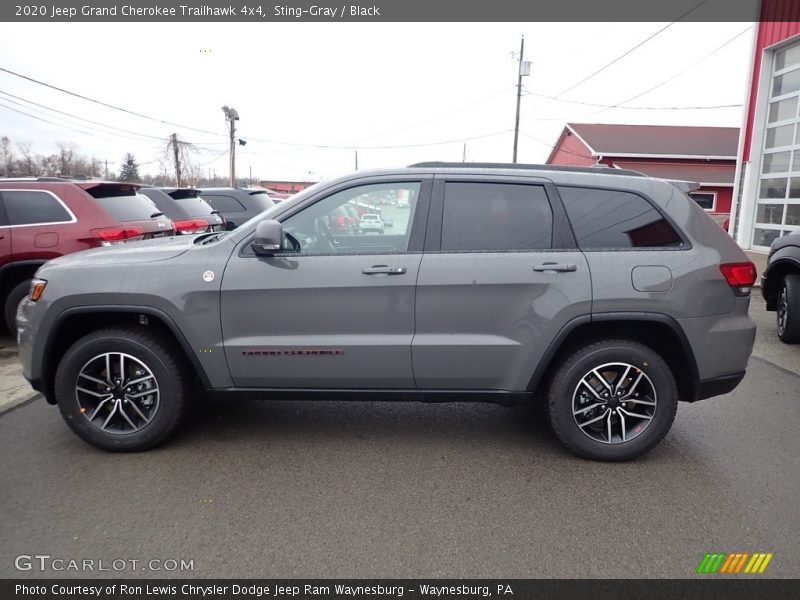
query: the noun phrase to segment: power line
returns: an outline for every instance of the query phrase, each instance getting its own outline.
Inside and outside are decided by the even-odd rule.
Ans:
[[[468,104],[437,115],[428,119],[395,129],[372,135],[365,137],[353,139],[343,143],[348,144],[374,139],[401,132],[434,122],[438,120],[458,113],[495,98],[510,91],[514,86],[507,87],[499,91]]]
[[[397,149],[426,147],[456,143],[491,137],[514,131],[511,129],[506,129],[489,133],[472,136],[441,141],[416,144],[392,145],[381,145],[363,146],[341,145],[308,144],[260,139],[249,136],[246,138],[248,142],[254,141],[269,144],[291,146],[303,148],[333,149],[344,150],[368,150]]]
[[[224,134],[213,132],[179,124],[153,117],[82,95],[30,77],[10,70],[0,66],[0,71],[32,82],[81,99],[87,101],[128,114],[163,124],[216,136],[224,136]]]
[[[606,107],[601,110],[584,116],[590,116],[601,113],[614,108],[629,108],[622,105],[639,98],[672,81],[689,70],[706,60],[727,46],[744,34],[752,29],[752,25],[737,34],[710,52],[672,76],[666,79],[642,92],[624,100],[612,106]]]
[[[740,108],[742,104],[733,104],[694,106],[622,106],[625,102],[613,105],[595,103],[572,100],[562,99],[528,90],[524,90],[526,94],[557,101],[586,106],[608,108],[623,108],[627,110],[707,110],[727,108]]]
[[[551,152],[558,145],[558,139],[555,144],[551,144],[533,136],[525,131],[520,130],[520,133],[534,141],[535,141],[549,148]],[[559,151],[576,156],[582,158],[590,159],[594,159],[595,157],[590,155],[582,154],[562,147]]]
[[[44,109],[53,112],[82,121],[98,125],[102,127],[116,130],[131,134],[143,138],[147,138],[160,141],[165,139],[109,125],[81,117],[31,101],[7,92],[0,90],[0,94],[14,98],[21,101]],[[25,105],[5,97],[6,101],[27,109]],[[102,132],[112,135],[121,135],[108,132]],[[129,136],[119,136],[131,139],[136,139]]]
[[[675,21],[671,22],[611,61],[592,73],[563,91],[555,97],[558,98],[581,85],[594,77],[647,43],[662,33],[693,12],[709,0],[702,0],[698,4],[678,17]]]
[[[97,133],[92,133],[66,125],[54,122],[28,113],[6,105],[0,102],[0,107],[26,116],[52,125],[77,132],[92,137],[99,137],[105,140],[118,143],[120,141],[106,137],[97,135]]]

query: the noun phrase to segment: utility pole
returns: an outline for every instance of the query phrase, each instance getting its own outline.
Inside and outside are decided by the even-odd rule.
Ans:
[[[358,150],[354,151],[355,163],[355,170],[358,171]]]
[[[530,61],[523,61],[524,55],[524,34],[521,38],[521,43],[518,61],[518,81],[517,88],[516,111],[513,148],[513,163],[517,163],[518,140],[520,116],[521,93],[522,85],[522,77],[530,75]]]
[[[173,148],[174,160],[175,164],[176,182],[177,187],[182,187],[182,178],[180,156],[179,151],[179,147],[176,133],[171,134],[171,144]]]
[[[222,109],[229,124],[230,146],[230,186],[235,187],[236,178],[235,165],[235,121],[239,120],[239,116],[237,110],[223,105]]]
[[[466,161],[466,150],[467,144],[465,143],[463,144],[462,159],[462,163],[465,163]]]

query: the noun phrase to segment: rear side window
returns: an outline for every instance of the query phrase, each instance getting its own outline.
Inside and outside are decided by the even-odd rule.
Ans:
[[[589,249],[617,249],[659,247],[679,247],[684,243],[675,230],[653,206],[641,196],[623,191],[572,187],[565,186],[558,189],[580,248],[584,250]]]
[[[501,251],[550,249],[552,240],[553,214],[543,186],[535,185],[495,183],[447,182],[445,192],[441,247],[442,251]]]
[[[203,194],[202,197],[213,209],[223,213],[245,212],[244,206],[237,200],[231,196],[211,194]]]
[[[61,202],[50,193],[42,191],[26,190],[22,191],[2,191],[1,193],[7,216],[10,225],[25,225],[70,222],[73,218]]]

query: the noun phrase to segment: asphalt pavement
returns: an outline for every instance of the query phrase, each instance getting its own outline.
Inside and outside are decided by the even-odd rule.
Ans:
[[[472,404],[289,402],[206,403],[198,406],[175,439],[157,450],[138,454],[108,454],[82,443],[63,423],[57,410],[39,398],[0,415],[0,577],[89,576],[296,577],[691,577],[706,552],[771,552],[775,555],[762,577],[800,577],[798,434],[800,430],[800,348],[781,345],[774,336],[774,318],[755,297],[752,312],[759,321],[759,339],[745,380],[732,394],[680,407],[672,431],[657,449],[633,463],[609,464],[584,461],[565,452],[534,411]],[[16,570],[15,557],[38,554],[68,560],[128,561],[122,571],[93,571]],[[150,559],[192,561],[192,571],[142,571]]]

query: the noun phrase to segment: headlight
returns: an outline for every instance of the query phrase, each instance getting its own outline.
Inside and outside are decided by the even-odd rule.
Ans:
[[[47,281],[42,279],[34,278],[31,283],[30,292],[29,296],[31,301],[35,302],[39,300],[43,293],[47,284]]]

